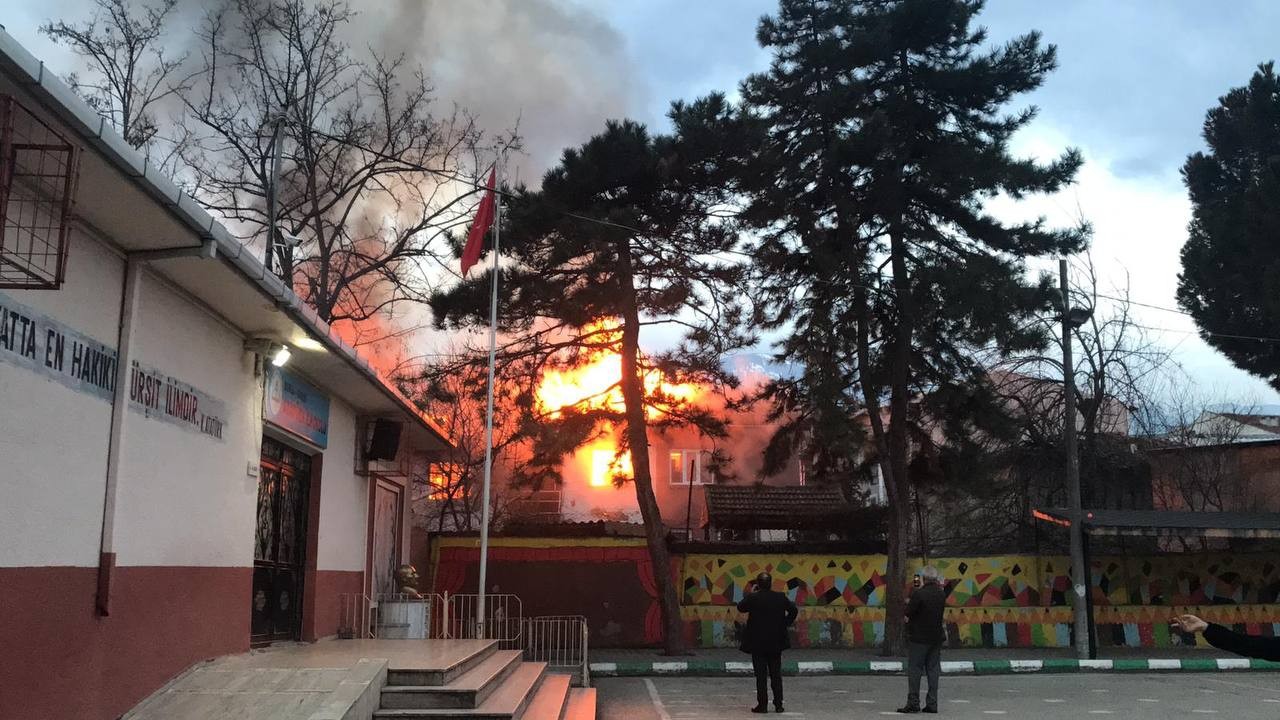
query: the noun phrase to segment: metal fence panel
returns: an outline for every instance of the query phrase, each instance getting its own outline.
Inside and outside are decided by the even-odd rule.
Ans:
[[[585,616],[539,616],[525,620],[523,634],[523,657],[528,662],[546,662],[551,669],[565,671],[579,675],[583,686],[590,685],[588,650],[589,635]]]
[[[501,649],[521,649],[521,635],[523,628],[523,610],[520,598],[512,594],[486,594],[485,599],[485,616],[482,621],[477,618],[478,595],[474,594],[447,594],[440,596],[443,603],[441,620],[436,631],[441,638],[468,639],[484,638],[496,640]]]

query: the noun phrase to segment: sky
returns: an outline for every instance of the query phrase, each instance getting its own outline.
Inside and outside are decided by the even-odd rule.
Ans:
[[[1082,215],[1094,228],[1092,258],[1100,273],[1103,293],[1112,294],[1127,284],[1132,300],[1152,306],[1134,308],[1139,322],[1170,348],[1206,401],[1280,404],[1280,394],[1238,369],[1200,340],[1189,317],[1158,308],[1177,308],[1174,295],[1190,209],[1178,172],[1187,155],[1204,147],[1200,132],[1205,113],[1228,89],[1245,84],[1258,64],[1280,55],[1273,30],[1280,25],[1280,3],[1246,0],[1206,3],[1199,0],[990,0],[979,20],[997,43],[1034,29],[1058,47],[1059,69],[1022,102],[1040,107],[1039,118],[1016,139],[1017,152],[1049,159],[1068,147],[1080,148],[1086,161],[1076,185],[1054,197],[993,208],[1009,218],[1043,215],[1055,223],[1073,223]],[[718,90],[733,92],[741,78],[767,67],[768,56],[755,42],[756,21],[776,7],[772,0],[388,0],[363,5],[360,29],[370,44],[407,52],[426,67],[443,99],[472,107],[492,129],[520,124],[528,153],[513,172],[531,182],[555,161],[563,147],[584,142],[607,118],[630,117],[662,129],[668,103]],[[39,35],[35,28],[50,16],[83,17],[87,0],[50,0],[7,9],[0,21],[26,47],[61,73],[74,68],[73,59]],[[199,9],[186,0],[187,18]]]
[[[1228,89],[1245,84],[1258,64],[1280,55],[1273,28],[1280,26],[1280,3],[1240,0],[1212,4],[1187,0],[1065,0],[1050,3],[1031,0],[989,0],[979,20],[998,43],[1036,29],[1058,49],[1059,69],[1023,103],[1037,105],[1041,114],[1017,139],[1016,150],[1048,160],[1069,146],[1081,149],[1086,161],[1077,184],[1060,195],[998,210],[1012,218],[1043,215],[1053,222],[1072,223],[1082,215],[1095,228],[1091,255],[1101,277],[1101,293],[1115,295],[1126,285],[1133,301],[1174,310],[1180,251],[1191,211],[1179,172],[1188,154],[1204,148],[1200,130],[1206,113]],[[694,97],[716,89],[732,91],[740,79],[767,66],[769,57],[754,41],[756,20],[776,7],[771,0],[616,0],[601,4],[610,23],[624,31],[648,92],[645,120],[660,124],[669,99]],[[1280,403],[1280,396],[1263,381],[1237,369],[1198,337],[1189,316],[1150,308],[1134,307],[1137,319],[1157,341],[1169,347],[1204,399],[1251,405]]]

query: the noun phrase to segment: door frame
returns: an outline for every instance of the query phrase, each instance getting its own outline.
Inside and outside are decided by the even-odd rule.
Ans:
[[[313,641],[319,638],[316,633],[317,619],[316,614],[317,592],[318,554],[323,457],[324,451],[265,421],[262,424],[262,437],[259,445],[258,462],[260,483],[262,467],[261,448],[263,443],[270,441],[284,445],[309,457],[309,462],[307,506],[305,510],[306,526],[303,546],[305,555],[301,567],[302,582],[301,613],[298,629],[298,637],[290,639],[255,640],[250,627],[250,647],[264,647],[276,642],[288,642],[292,640]],[[252,608],[253,596],[253,586],[251,581],[248,596],[248,605]],[[255,500],[255,528],[257,506]],[[251,568],[256,567],[256,559]]]
[[[318,640],[317,627],[317,607],[318,543],[320,522],[323,452],[317,452],[311,456],[311,472],[309,493],[308,523],[306,536],[304,570],[303,600],[301,630],[301,640],[311,642]]]
[[[397,552],[399,564],[405,563],[407,547],[406,531],[408,527],[407,516],[409,502],[408,497],[408,483],[406,478],[391,477],[371,472],[369,476],[367,500],[366,559],[364,588],[368,597],[373,598],[378,590],[374,586],[375,579],[374,564],[374,536],[376,512],[376,497],[378,485],[383,484],[397,493],[400,499],[400,511],[396,520]]]

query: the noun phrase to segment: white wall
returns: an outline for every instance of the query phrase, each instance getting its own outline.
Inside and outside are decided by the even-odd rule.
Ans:
[[[243,336],[144,268],[141,277],[133,337],[134,359],[222,401],[228,419],[221,441],[133,410],[127,411],[115,525],[117,564],[124,566],[252,566],[258,480],[246,471],[259,462],[262,432],[260,380],[253,376],[252,356],[243,351]],[[111,401],[101,396],[75,390],[27,368],[0,361],[0,566],[97,566],[111,416]],[[57,291],[1,291],[15,301],[109,347],[116,348],[125,260],[77,230],[71,236],[66,283]],[[355,410],[331,395],[330,436],[322,467],[320,525],[317,564],[320,570],[362,571],[365,567],[368,479],[354,474]]]
[[[318,538],[317,569],[322,570],[362,571],[365,567],[367,537],[368,479],[354,473],[354,460],[356,431],[354,410],[331,394],[328,447],[324,454],[321,482],[320,527]]]
[[[0,566],[97,566],[111,409],[109,400],[72,389],[26,368],[0,361]],[[57,291],[1,291],[13,299],[112,348],[116,347],[124,263],[122,259],[76,230],[70,236],[66,284]]]
[[[256,466],[260,456],[261,412],[251,355],[243,351],[243,336],[144,271],[133,329],[133,357],[142,363],[192,386],[224,402],[228,416],[222,441],[131,410],[128,414],[117,500],[116,543],[117,565],[252,566],[256,513],[257,479],[248,475],[249,464]]]

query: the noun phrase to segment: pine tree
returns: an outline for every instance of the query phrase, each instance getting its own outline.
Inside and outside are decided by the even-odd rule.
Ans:
[[[620,391],[622,403],[587,400],[568,408],[539,408],[534,387],[527,387],[523,427],[532,451],[522,470],[527,481],[556,481],[562,458],[604,433],[618,432],[619,456],[629,451],[633,466],[631,476],[644,525],[662,612],[665,650],[670,654],[682,653],[684,638],[663,521],[655,496],[649,454],[649,430],[691,425],[709,437],[724,437],[725,421],[711,406],[662,389],[688,383],[710,388],[731,389],[737,381],[722,365],[723,355],[750,343],[741,331],[743,310],[738,295],[742,268],[728,260],[739,244],[732,226],[714,217],[725,190],[707,181],[728,155],[726,141],[733,137],[724,98],[713,97],[693,105],[673,107],[674,136],[653,136],[635,122],[609,122],[604,132],[580,147],[566,150],[558,166],[547,173],[538,191],[519,191],[513,199],[502,236],[502,257],[512,265],[503,275],[499,319],[505,339],[500,362],[548,371],[576,369],[602,352],[621,356],[620,381],[606,392]],[[481,276],[433,299],[432,307],[440,327],[486,323],[489,279]],[[641,330],[662,326],[682,331],[683,340],[669,352],[649,354],[641,351]],[[540,373],[521,373],[535,383]]]
[[[1231,89],[1207,115],[1203,133],[1210,151],[1191,154],[1182,170],[1193,208],[1188,240],[1182,249],[1178,293],[1179,305],[1191,314],[1207,342],[1225,354],[1235,365],[1268,381],[1274,387],[1280,390],[1280,342],[1257,341],[1247,336],[1280,338],[1280,81],[1271,62],[1260,66],[1246,87]]]
[[[825,361],[807,365],[807,384],[844,398],[825,409],[829,422],[849,424],[848,407],[857,401],[865,408],[889,503],[885,652],[901,651],[907,544],[911,530],[910,426],[924,415],[944,424],[953,436],[972,432],[992,409],[976,350],[993,347],[999,353],[1036,347],[1045,337],[1028,316],[1045,308],[1052,294],[1046,281],[1028,282],[1024,258],[1079,250],[1084,233],[1046,229],[1042,222],[1007,224],[986,213],[983,201],[1002,193],[1018,199],[1029,193],[1052,192],[1072,181],[1081,161],[1074,150],[1045,165],[1011,156],[1009,139],[1035,117],[1034,108],[1007,115],[1003,109],[1017,95],[1036,89],[1055,66],[1055,51],[1033,32],[992,49],[984,30],[971,27],[983,4],[980,0],[782,0],[778,15],[761,20],[757,39],[774,54],[770,70],[746,79],[742,94],[748,115],[766,135],[743,182],[751,202],[743,216],[761,236],[755,252],[767,314],[765,325],[789,333],[779,349],[784,359],[801,360],[814,347],[832,347]],[[890,405],[887,424],[880,415],[885,397]]]

